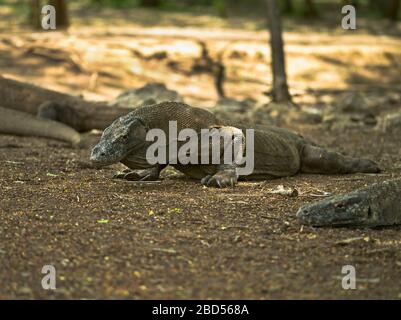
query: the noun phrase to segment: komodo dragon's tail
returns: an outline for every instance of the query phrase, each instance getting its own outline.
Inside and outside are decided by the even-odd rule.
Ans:
[[[0,133],[27,136],[34,136],[50,138],[68,142],[76,146],[80,141],[80,136],[78,132],[72,128],[58,122],[46,119],[38,118],[30,114],[6,108],[0,107]]]

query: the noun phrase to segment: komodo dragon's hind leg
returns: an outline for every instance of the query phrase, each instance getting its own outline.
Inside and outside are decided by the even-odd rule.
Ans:
[[[305,145],[301,154],[301,172],[308,173],[339,174],[363,172],[366,173],[376,173],[380,171],[379,166],[371,160],[359,158],[354,158],[326,150],[320,147],[309,145]]]
[[[113,178],[118,179],[122,179],[130,181],[155,181],[159,179],[159,177],[160,173],[165,166],[158,165],[153,167],[145,169],[140,169],[136,170],[126,169],[121,172],[118,172],[113,175]]]

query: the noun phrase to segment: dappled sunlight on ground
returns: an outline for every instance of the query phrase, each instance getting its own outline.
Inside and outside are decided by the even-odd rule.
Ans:
[[[4,31],[0,35],[0,61],[2,74],[37,83],[44,86],[83,95],[89,99],[111,99],[125,88],[140,86],[151,81],[163,82],[169,87],[176,90],[191,102],[207,105],[212,105],[217,98],[212,77],[206,74],[191,74],[191,67],[194,61],[201,53],[200,40],[205,42],[211,56],[215,58],[221,53],[227,72],[226,91],[229,96],[236,98],[252,97],[258,100],[263,98],[263,93],[269,90],[271,80],[269,48],[267,44],[268,33],[264,31],[237,31],[193,29],[183,30],[176,27],[143,29],[134,27],[112,28],[107,31],[94,27],[79,28],[73,27],[67,32],[21,32],[12,35]],[[373,87],[381,88],[388,85],[400,90],[401,58],[401,41],[386,36],[321,34],[317,33],[299,34],[291,32],[285,34],[288,71],[290,87],[293,93],[302,94],[309,89],[317,90],[334,88],[339,89]],[[303,101],[312,100],[305,96]]]
[[[181,12],[150,10],[138,8],[127,10],[83,8],[75,2],[71,6],[72,27],[67,31],[53,32],[34,32],[24,24],[27,8],[23,6],[0,6],[0,73],[22,80],[31,81],[40,85],[97,100],[110,100],[124,89],[141,86],[150,81],[164,82],[169,88],[176,90],[190,102],[206,106],[213,105],[217,98],[211,74],[194,74],[191,69],[194,62],[201,54],[200,40],[204,41],[212,58],[221,55],[227,74],[225,85],[227,95],[234,98],[252,97],[257,100],[266,99],[264,93],[269,91],[271,83],[270,56],[267,31],[260,27],[264,22],[263,16],[256,17],[236,16],[223,19],[206,10],[191,12]],[[293,19],[284,22],[289,28],[285,35],[288,73],[290,88],[298,103],[313,103],[316,99],[308,94],[308,90],[349,89],[365,90],[367,86],[380,89],[387,86],[400,91],[401,65],[401,38],[383,35],[372,35],[365,19],[358,20],[362,28],[355,31],[345,31],[340,28],[327,29],[321,19],[319,28],[312,22],[308,28],[302,23],[298,29],[292,27]],[[386,29],[386,22],[369,21],[379,30]],[[391,26],[393,32],[401,28],[399,23]]]

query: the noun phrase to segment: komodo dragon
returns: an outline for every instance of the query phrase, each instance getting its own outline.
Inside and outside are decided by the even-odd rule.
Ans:
[[[264,179],[294,175],[300,172],[330,174],[363,172],[374,173],[380,170],[377,164],[369,160],[349,157],[333,152],[328,151],[311,143],[300,135],[291,131],[275,127],[254,126],[254,170],[252,174],[238,177],[235,163],[228,165],[223,164],[219,165],[190,164],[184,165],[179,163],[172,166],[192,178],[200,179],[204,185],[222,187],[233,186],[239,178],[248,180]],[[243,125],[238,125],[219,120],[207,110],[192,107],[182,103],[172,102],[166,102],[158,104],[141,107],[114,121],[109,127],[105,129],[99,143],[93,148],[90,159],[96,166],[104,166],[119,162],[132,169],[116,175],[115,177],[130,180],[157,180],[161,170],[167,165],[163,164],[150,165],[146,157],[146,151],[151,142],[146,141],[146,134],[149,129],[160,129],[167,133],[169,129],[169,121],[176,120],[178,131],[187,128],[191,128],[198,132],[202,129],[215,128],[233,128],[234,135],[243,135],[247,127]]]
[[[2,107],[17,110],[64,123],[69,126],[80,132],[89,131],[93,129],[104,129],[113,121],[119,117],[126,114],[130,109],[115,106],[110,108],[106,102],[95,102],[83,100],[83,99],[59,92],[50,90],[33,85],[6,78],[0,76],[0,102]],[[0,127],[0,133],[2,132]]]
[[[32,115],[27,113],[1,107],[0,108],[0,133],[21,135],[26,136],[36,136],[56,139],[68,142],[76,146],[80,141],[80,134],[72,128],[63,124],[62,123],[46,119],[37,118]]]
[[[328,226],[369,227],[388,226],[397,224],[401,224],[401,179],[394,179],[374,184],[364,188],[342,195],[338,195],[313,203],[302,206],[297,213],[297,217],[301,223],[316,226]]]

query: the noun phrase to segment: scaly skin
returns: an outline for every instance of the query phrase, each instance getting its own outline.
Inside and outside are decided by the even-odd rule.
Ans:
[[[315,203],[305,205],[298,210],[297,217],[301,223],[310,225],[324,227],[324,226],[371,227],[388,226],[397,224],[401,224],[401,179],[395,179],[382,182],[342,195],[337,195]]]
[[[51,120],[38,118],[26,113],[0,107],[0,133],[27,136],[36,136],[50,138],[68,142],[76,146],[80,141],[80,134],[72,128],[61,123]]]
[[[123,115],[128,113],[130,109],[118,107],[109,107],[106,102],[95,102],[87,101],[77,97],[36,86],[31,84],[5,78],[0,75],[0,102],[2,107],[28,113],[63,123],[71,127],[80,132],[85,132],[94,129],[104,129],[114,120]]]
[[[294,175],[300,172],[330,174],[364,172],[374,173],[379,171],[377,164],[369,160],[344,156],[317,146],[297,133],[281,128],[269,126],[257,126],[251,127],[218,119],[211,113],[206,110],[175,102],[165,102],[142,107],[114,121],[109,127],[105,129],[99,143],[92,150],[91,159],[96,165],[104,166],[120,162],[132,170],[142,170],[139,174],[123,175],[130,179],[158,179],[161,167],[152,169],[152,174],[146,174],[142,171],[151,167],[146,158],[146,151],[151,143],[145,141],[146,133],[151,129],[161,129],[167,136],[169,131],[169,121],[177,121],[177,132],[189,128],[199,134],[204,129],[217,129],[221,133],[230,136],[230,132],[236,132],[237,138],[246,141],[247,129],[254,129],[254,149],[253,147],[254,169],[250,175],[236,177],[234,167],[219,166],[215,164],[176,164],[172,161],[172,166],[192,178],[199,179],[207,186],[228,187],[235,185],[238,180],[261,180]],[[244,141],[245,151],[247,147]]]

